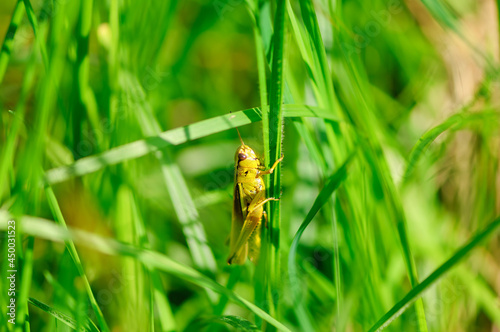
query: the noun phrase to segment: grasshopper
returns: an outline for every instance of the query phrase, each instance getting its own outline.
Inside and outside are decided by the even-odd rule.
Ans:
[[[254,151],[244,143],[238,130],[238,135],[240,139],[241,143],[235,154],[234,197],[233,195],[232,227],[230,237],[230,254],[227,261],[229,265],[234,264],[244,264],[248,256],[252,262],[256,263],[260,253],[261,237],[261,223],[263,214],[267,222],[267,217],[263,208],[265,203],[272,200],[279,200],[275,198],[265,198],[265,184],[261,176],[272,173],[277,165],[283,158],[278,159],[269,170],[261,170],[264,168],[261,164]]]

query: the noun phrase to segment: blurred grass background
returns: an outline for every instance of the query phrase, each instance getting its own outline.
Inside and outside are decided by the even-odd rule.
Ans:
[[[268,1],[248,0],[125,1],[7,0],[0,3],[0,34],[3,46],[0,55],[0,212],[17,220],[18,265],[17,330],[48,331],[84,330],[125,331],[273,330],[285,327],[294,331],[365,331],[387,323],[389,331],[500,331],[500,243],[498,232],[479,244],[480,230],[496,231],[500,206],[499,65],[498,2],[487,0]],[[271,207],[270,226],[264,235],[263,257],[257,266],[226,267],[231,219],[234,153],[239,143],[234,127],[238,127],[246,143],[272,163],[280,148],[285,158],[269,192],[282,200]],[[426,290],[421,300],[410,298],[401,304],[406,309],[398,319],[386,313],[412,290]],[[2,278],[0,326],[8,326],[4,307],[7,303],[6,279]],[[451,256],[455,255],[442,279],[432,273]],[[6,270],[7,244],[2,237],[2,276]],[[65,227],[93,233],[63,233]],[[278,121],[283,100],[283,129]],[[429,284],[417,285],[428,276]],[[471,239],[471,246],[459,251]]]

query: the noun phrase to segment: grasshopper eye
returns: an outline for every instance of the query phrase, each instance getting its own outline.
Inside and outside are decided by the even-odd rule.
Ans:
[[[242,153],[239,153],[238,156],[239,161],[245,160],[247,157],[248,156]]]

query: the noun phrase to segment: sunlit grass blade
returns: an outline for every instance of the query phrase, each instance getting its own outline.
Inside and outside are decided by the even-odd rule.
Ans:
[[[137,247],[129,244],[125,244],[110,238],[105,238],[85,231],[62,227],[48,220],[40,218],[27,216],[24,216],[19,218],[25,228],[24,233],[35,237],[52,241],[63,242],[71,239],[76,244],[82,245],[108,255],[114,255],[129,256],[136,259],[146,265],[171,274],[189,282],[224,295],[237,304],[246,308],[280,330],[285,331],[291,331],[280,322],[252,303],[214,281],[210,278],[190,267],[179,263],[171,259],[165,255],[151,250],[143,249]],[[0,210],[0,230],[7,230],[7,221],[11,217],[6,210]]]
[[[113,148],[105,152],[92,156],[82,158],[70,165],[49,170],[46,173],[46,183],[53,184],[62,182],[74,177],[92,173],[110,165],[114,165],[129,160],[135,159],[162,149],[172,145],[177,145],[213,134],[248,124],[260,121],[261,117],[259,108],[253,108],[242,111],[231,113],[205,120],[182,127],[169,130],[154,136],[149,137]],[[285,116],[294,117],[317,117],[326,118],[334,121],[337,119],[332,115],[316,107],[297,105],[285,105]]]
[[[500,224],[500,218],[498,218],[493,221],[483,230],[479,232],[469,240],[469,242],[456,251],[454,255],[452,256],[419,284],[415,287],[399,302],[393,307],[376,323],[370,328],[370,331],[380,331],[386,327],[399,316],[416,300],[421,297],[422,293],[435,283],[441,277],[451,269],[461,262],[461,260],[474,249],[478,247],[480,243],[499,228]]]
[[[49,314],[59,321],[63,323],[69,327],[75,330],[77,329],[77,323],[74,319],[54,308],[53,308],[46,304],[34,298],[30,297],[28,301],[31,304]],[[80,329],[80,331],[99,332],[98,328],[94,325],[92,321],[89,320],[90,324],[88,322],[86,327]]]
[[[313,63],[312,77],[319,89],[319,95],[317,96],[321,106],[329,108],[330,112],[335,114],[339,114],[338,103],[333,86],[330,69],[327,58],[325,49],[313,3],[311,0],[299,1],[305,27],[310,45],[306,45],[314,50],[312,59]]]

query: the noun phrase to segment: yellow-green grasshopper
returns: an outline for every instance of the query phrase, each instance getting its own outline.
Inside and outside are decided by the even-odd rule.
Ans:
[[[244,264],[247,258],[256,263],[260,253],[261,237],[261,224],[262,218],[265,213],[263,208],[265,203],[271,200],[279,200],[275,198],[265,198],[265,184],[261,176],[272,173],[277,165],[283,158],[278,159],[269,170],[260,170],[264,168],[261,164],[254,151],[244,143],[238,131],[241,144],[237,150],[235,156],[234,194],[233,198],[232,227],[230,237],[230,254],[227,260],[228,264]]]

